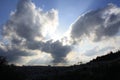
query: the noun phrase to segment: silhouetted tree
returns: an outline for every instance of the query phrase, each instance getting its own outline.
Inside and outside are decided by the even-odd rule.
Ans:
[[[7,65],[8,62],[7,61],[5,57],[1,56],[0,57],[0,65]]]
[[[17,66],[13,65],[15,64],[9,65],[8,64],[8,63],[5,57],[1,56],[0,57],[0,80],[25,80],[26,77],[25,76],[22,72],[18,71],[17,70]]]

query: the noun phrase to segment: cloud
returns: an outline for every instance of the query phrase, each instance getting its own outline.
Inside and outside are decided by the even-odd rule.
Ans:
[[[38,49],[42,51],[47,53],[51,53],[52,57],[54,58],[53,63],[56,63],[54,64],[59,63],[65,62],[65,59],[64,59],[67,55],[72,49],[71,50],[71,46],[66,45],[62,45],[64,44],[58,40],[56,41],[48,40],[50,41],[43,42],[39,42],[41,41],[34,43],[30,43],[26,44],[27,46],[27,48],[31,49],[35,50],[33,49]]]
[[[71,46],[64,45],[59,41],[51,42],[53,41],[47,41],[44,45],[46,46],[43,46],[42,45],[41,50],[49,53],[53,53],[51,54],[54,59],[53,61],[54,63],[58,63],[61,62],[61,63],[65,62],[65,59],[64,59],[71,50]]]
[[[111,4],[108,4],[108,6],[104,8],[88,12],[85,14],[81,16],[71,25],[70,34],[71,38],[75,41],[78,41],[85,37],[89,37],[92,40],[98,42],[96,41],[101,41],[101,40],[110,38],[114,36],[119,32],[120,24],[120,8],[115,5]]]
[[[120,24],[120,7],[117,6],[113,4],[109,4],[105,7],[100,9],[90,11],[80,16],[76,21],[71,24],[70,28],[67,33],[67,36],[70,36],[66,39],[71,43],[69,44],[76,46],[74,47],[77,52],[77,55],[74,54],[76,53],[69,54],[67,55],[67,59],[68,63],[71,62],[73,63],[77,61],[72,57],[78,57],[79,54],[79,58],[77,60],[81,61],[83,59],[84,61],[88,61],[96,57],[96,56],[100,56],[104,54],[106,54],[110,51],[114,51],[119,49],[120,46],[118,45],[119,43]],[[78,48],[75,48],[76,47]]]
[[[13,12],[12,13],[9,20],[7,22],[4,26],[3,31],[3,35],[7,37],[15,36],[19,37],[28,41],[35,41],[33,40],[37,38],[41,39],[45,37],[46,37],[47,34],[54,32],[54,31],[56,28],[58,24],[58,14],[57,10],[55,10],[53,9],[47,12],[45,12],[41,9],[40,8],[36,8],[36,6],[29,0],[20,0],[17,6],[17,9]]]
[[[0,48],[0,55],[6,56],[7,57],[9,62],[16,62],[21,60],[19,59],[24,59],[21,57],[27,57],[31,56],[31,57],[36,55],[36,60],[34,57],[34,61],[32,60],[31,60],[32,62],[27,61],[30,63],[32,63],[37,60],[38,60],[37,55],[38,54],[34,51],[37,50],[38,50],[42,56],[41,52],[45,52],[47,54],[51,54],[54,60],[52,62],[56,64],[61,62],[62,63],[68,52],[69,53],[71,51],[71,47],[66,45],[63,45],[63,43],[59,41],[47,40],[46,41],[47,36],[52,36],[51,34],[53,33],[58,25],[58,11],[54,9],[50,9],[52,10],[46,12],[41,9],[42,8],[37,8],[34,3],[33,3],[29,0],[20,0],[15,11],[11,13],[10,18],[7,22],[3,25],[2,36],[3,37],[1,43],[2,44]],[[39,60],[46,58],[45,56],[44,57],[40,57],[41,59]]]
[[[20,46],[6,45],[2,43],[0,45],[0,54],[1,56],[5,56],[10,63],[19,63],[20,62],[22,57],[30,56],[35,55],[28,50],[20,47]]]
[[[51,39],[51,38],[55,31],[59,23],[58,16],[58,11],[54,9],[45,12],[45,11],[40,8],[37,8],[34,3],[29,0],[20,0],[17,5],[17,7],[15,11],[11,12],[9,20],[3,25],[2,34],[1,32],[0,51],[0,55],[5,56],[6,56],[9,62],[11,63],[26,64],[30,65],[31,64],[47,64],[52,63],[56,65],[57,64],[61,65],[61,63],[70,62],[75,62],[80,60],[78,59],[81,59],[87,61],[89,55],[95,55],[91,53],[84,55],[77,56],[80,55],[76,52],[72,52],[75,45],[71,44],[71,38],[74,42],[78,42],[81,40],[86,37],[96,42],[101,40],[110,38],[114,36],[119,32],[120,19],[120,8],[112,4],[110,4],[106,7],[102,9],[94,10],[96,11],[91,11],[83,15],[76,20],[71,26],[68,35],[70,35],[70,36],[69,40],[67,37],[62,37],[62,39],[56,41]]]

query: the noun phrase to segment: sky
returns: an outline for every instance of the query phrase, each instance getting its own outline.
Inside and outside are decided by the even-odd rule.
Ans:
[[[118,0],[63,0],[11,0],[13,1],[5,0],[1,0],[0,5],[0,32],[1,30],[0,37],[0,54],[1,56],[5,56],[9,62],[9,63],[13,63],[17,65],[59,65],[57,66],[64,65],[70,65],[75,64],[82,61],[83,62],[87,62],[95,57],[103,55],[111,51],[115,51],[119,49],[120,37],[120,1]]]

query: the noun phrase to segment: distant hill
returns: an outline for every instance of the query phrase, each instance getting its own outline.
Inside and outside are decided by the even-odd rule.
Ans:
[[[112,52],[109,53],[109,54],[97,57],[97,58],[90,61],[90,63],[97,62],[103,62],[110,61],[108,62],[113,61],[120,60],[120,51],[118,51],[114,53]]]
[[[118,52],[110,52],[109,54],[97,57],[97,58],[92,60],[89,62],[85,64],[75,65],[67,67],[63,67],[51,66],[53,67],[49,66],[21,66],[23,67],[17,66],[6,65],[2,66],[0,64],[0,80],[4,78],[6,80],[11,80],[9,79],[16,80],[120,80],[120,51],[116,51]],[[3,61],[3,58],[0,59]]]

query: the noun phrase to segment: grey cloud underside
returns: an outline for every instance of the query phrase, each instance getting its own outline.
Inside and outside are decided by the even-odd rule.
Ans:
[[[67,54],[71,51],[71,47],[66,45],[64,45],[60,42],[58,41],[51,43],[51,41],[49,41],[44,44],[45,46],[46,47],[42,47],[41,50],[49,53],[52,53],[52,55],[54,59],[53,63],[54,61],[54,63],[65,62],[64,58],[65,58]]]
[[[103,39],[109,38],[115,35],[119,32],[120,24],[120,8],[112,4],[109,4],[107,7],[93,11],[91,11],[85,14],[84,15],[79,17],[75,22],[75,23],[72,24],[71,29],[71,37],[76,41],[80,39],[83,39],[81,38],[86,36],[90,38],[92,37],[93,39],[93,41],[99,41]]]
[[[64,58],[65,58],[67,54],[71,51],[71,46],[63,45],[60,41],[56,41],[54,42],[51,40],[50,40],[46,42],[39,42],[31,43],[31,42],[26,44],[27,46],[27,48],[31,49],[35,50],[33,49],[38,49],[47,53],[51,53],[51,54],[54,59],[53,61],[54,63],[65,62]]]
[[[5,56],[10,63],[13,63],[18,62],[18,64],[21,60],[20,61],[21,57],[29,56],[32,56],[34,54],[30,53],[28,55],[28,52],[24,50],[22,50],[16,47],[12,47],[12,49],[10,46],[6,45],[2,45],[2,46],[0,46],[0,54],[1,56]],[[2,47],[3,46],[4,46],[4,50]]]

